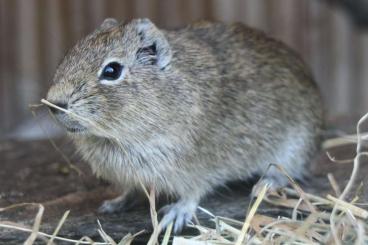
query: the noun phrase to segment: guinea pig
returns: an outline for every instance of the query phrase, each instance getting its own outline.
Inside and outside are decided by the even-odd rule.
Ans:
[[[52,85],[47,94],[47,100],[64,110],[50,109],[58,121],[65,127],[81,155],[90,165],[96,175],[113,183],[121,188],[122,195],[114,200],[105,202],[100,210],[110,212],[127,205],[127,195],[143,186],[149,188],[154,187],[155,193],[174,197],[176,201],[164,207],[164,215],[160,223],[165,227],[173,221],[176,232],[191,220],[201,199],[217,187],[225,185],[230,181],[247,180],[257,175],[266,174],[257,186],[267,185],[274,189],[287,185],[288,179],[273,167],[265,172],[270,163],[276,163],[283,167],[292,178],[302,178],[307,169],[307,165],[319,147],[319,137],[322,124],[322,110],[320,94],[310,72],[298,55],[282,43],[266,36],[263,32],[238,24],[198,22],[179,30],[171,31],[158,29],[149,19],[134,19],[127,23],[119,23],[113,19],[106,19],[98,29],[81,40],[68,52],[56,71]]]

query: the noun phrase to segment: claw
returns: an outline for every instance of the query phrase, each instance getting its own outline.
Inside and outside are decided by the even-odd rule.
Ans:
[[[178,202],[173,204],[167,205],[160,209],[159,213],[164,213],[164,215],[160,223],[162,223],[161,224],[164,230],[172,221],[174,225],[174,227],[173,231],[176,235],[182,231],[183,227],[187,225],[191,220],[196,210],[198,204],[196,201],[190,200],[179,200]]]

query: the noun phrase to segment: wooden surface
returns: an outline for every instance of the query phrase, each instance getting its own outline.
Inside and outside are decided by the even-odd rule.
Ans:
[[[366,111],[368,104],[368,96],[364,95],[368,88],[367,78],[368,56],[368,34],[355,26],[345,11],[322,0],[280,0],[274,1],[260,0],[107,0],[0,0],[0,136],[15,128],[23,121],[32,118],[27,105],[37,103],[44,97],[50,84],[57,65],[67,50],[79,39],[96,28],[107,17],[113,17],[123,21],[139,17],[149,17],[162,28],[177,28],[199,19],[215,20],[229,22],[239,21],[262,30],[275,37],[284,41],[299,53],[311,68],[321,89],[330,116],[345,114],[360,114]]]
[[[55,151],[48,141],[36,141],[20,142],[8,141],[0,142],[0,207],[27,202],[42,203],[45,207],[45,213],[42,221],[41,232],[52,233],[61,217],[66,210],[71,210],[70,215],[61,230],[60,235],[70,238],[78,239],[86,235],[97,240],[99,236],[97,230],[98,226],[96,220],[99,219],[104,229],[109,235],[118,240],[128,233],[134,233],[145,228],[146,232],[135,240],[135,244],[145,244],[151,229],[151,224],[147,202],[137,206],[132,209],[118,214],[102,215],[96,212],[99,205],[105,200],[118,195],[109,186],[91,175],[88,165],[79,161],[72,148],[69,141],[65,139],[57,140],[57,143],[65,154],[71,156],[71,160],[84,174],[80,176],[66,165],[59,153]],[[243,220],[249,203],[249,192],[251,183],[230,185],[228,190],[217,190],[215,194],[210,195],[207,199],[202,201],[200,205],[217,215]],[[332,192],[326,176],[328,172],[333,173],[340,186],[343,187],[349,177],[352,165],[331,163],[324,154],[320,154],[311,165],[311,173],[302,189],[323,196]],[[28,206],[0,212],[0,221],[12,221],[31,227],[37,212],[37,207]],[[0,244],[20,244],[29,234],[0,228]],[[357,183],[364,183],[359,202],[368,201],[368,192],[364,182],[368,168],[367,164],[362,164]],[[349,158],[353,156],[354,147],[341,147],[330,152],[338,158]],[[266,206],[261,207],[259,212],[275,216],[282,214],[287,215],[290,210],[281,209]],[[198,211],[197,214],[201,222],[208,222],[208,216]]]

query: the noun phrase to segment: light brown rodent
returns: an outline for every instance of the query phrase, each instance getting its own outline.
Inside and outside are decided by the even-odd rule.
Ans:
[[[318,148],[319,134],[322,124],[322,110],[320,95],[309,71],[299,57],[283,44],[268,37],[263,33],[240,24],[231,24],[200,22],[176,31],[159,30],[149,19],[135,19],[125,24],[119,24],[116,20],[108,19],[98,29],[79,42],[68,52],[54,76],[54,82],[47,95],[49,101],[74,113],[77,117],[52,109],[57,118],[68,130],[82,156],[87,160],[97,175],[121,187],[123,193],[121,197],[102,206],[102,211],[112,211],[126,202],[127,193],[141,188],[140,181],[148,188],[154,186],[156,192],[176,197],[178,201],[165,207],[164,226],[174,220],[176,231],[192,219],[201,198],[218,186],[225,185],[228,181],[246,180],[253,176],[263,174],[270,162],[280,164],[293,178],[301,178],[306,171],[305,167]],[[269,183],[275,189],[287,184],[286,178],[272,167],[261,184]]]

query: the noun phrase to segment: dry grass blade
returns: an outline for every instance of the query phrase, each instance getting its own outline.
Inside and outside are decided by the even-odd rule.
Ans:
[[[27,206],[39,206],[39,204],[37,203],[21,203],[17,204],[13,204],[9,206],[2,208],[0,208],[0,212],[6,211],[11,209]]]
[[[340,195],[338,199],[343,201],[348,193],[349,193],[355,181],[358,171],[360,163],[360,157],[364,154],[364,155],[368,155],[367,153],[363,153],[362,154],[361,148],[362,150],[362,141],[361,126],[368,118],[368,113],[367,113],[359,120],[356,127],[357,135],[357,140],[356,155],[354,159],[353,171],[349,180],[341,195]],[[341,244],[336,230],[335,227],[335,217],[338,206],[337,202],[332,211],[330,219],[330,223],[331,233],[334,240],[335,244]]]
[[[156,209],[155,200],[155,192],[153,186],[151,189],[149,194],[143,183],[140,181],[141,186],[149,201],[150,207],[151,220],[152,222],[153,227],[153,231],[149,240],[147,244],[149,245],[153,245],[158,243],[158,237],[162,229],[161,224],[158,223],[158,217]]]
[[[297,220],[297,216],[299,208],[303,200],[302,198],[299,198],[293,209],[292,216],[292,220]]]
[[[168,226],[165,232],[163,240],[161,244],[162,245],[167,245],[169,242],[170,237],[173,225],[172,221]]]
[[[364,223],[362,221],[358,221],[357,224],[358,224],[357,227],[357,238],[355,244],[357,245],[364,244],[366,243],[365,238],[365,230]]]
[[[148,192],[144,186],[142,182],[140,182],[143,190],[147,197],[149,201],[150,207],[150,209],[151,221],[154,228],[157,228],[159,223],[158,222],[155,200],[155,193],[154,188],[151,188],[150,193],[148,193]]]
[[[333,174],[329,173],[328,172],[327,176],[332,188],[333,188],[334,192],[335,192],[336,196],[340,196],[341,195],[341,191],[340,188],[337,183],[335,178],[334,178]]]
[[[174,237],[173,241],[173,245],[209,245],[213,244],[206,241],[202,241],[190,240],[183,237]]]
[[[202,207],[198,206],[198,208],[197,209],[208,215],[213,218],[215,218],[215,215],[211,213],[211,212],[206,209]]]
[[[278,198],[271,196],[266,195],[264,199],[264,201],[273,205],[283,207],[295,209],[296,206],[297,208],[297,210],[300,211],[309,212],[310,210],[310,208],[304,203],[302,203],[303,199],[302,198],[296,199],[291,199],[293,198],[288,199]]]
[[[331,202],[328,200],[322,197],[309,193],[304,192],[304,195],[308,198],[310,202],[317,203],[320,205],[329,205]],[[298,198],[300,197],[299,193],[293,189],[288,188],[284,188],[282,189],[285,194],[290,195],[291,199],[293,197]]]
[[[239,237],[241,234],[241,230],[238,229],[228,224],[221,220],[218,221],[218,226],[219,230],[224,231],[229,231],[230,233],[235,235],[235,237]]]
[[[95,242],[91,239],[87,237],[84,237],[79,240],[70,239],[57,236],[56,235],[53,239],[62,241],[67,242],[74,244],[82,244],[105,245],[111,245],[110,243],[102,242]],[[33,229],[26,228],[21,226],[22,225],[14,224],[6,224],[9,222],[0,222],[0,227],[3,228],[11,229],[25,232],[29,232],[32,233],[33,231]],[[41,236],[46,238],[50,238],[53,236],[40,231],[36,233],[38,234],[36,235]]]
[[[152,222],[155,229],[159,230],[158,227],[159,229],[158,217],[156,209],[155,200],[155,191],[153,187],[152,187],[150,191],[149,199],[150,205],[150,210]]]
[[[37,238],[41,223],[44,211],[44,206],[41,204],[39,204],[39,209],[37,214],[35,218],[34,224],[32,229],[32,233],[30,235],[24,243],[24,245],[32,245]]]
[[[137,234],[131,235],[130,233],[123,237],[119,243],[117,244],[120,245],[130,245],[131,243],[134,239],[136,237],[145,232],[145,230],[143,230],[136,233]]]
[[[255,214],[255,215],[251,222],[252,227],[253,231],[254,229],[259,236],[262,229],[262,228],[271,223],[276,221],[276,219],[271,217],[259,214]]]
[[[58,224],[54,232],[53,233],[51,238],[47,244],[48,245],[54,244],[53,243],[53,242],[55,238],[59,232],[61,228],[64,223],[70,212],[70,210],[69,210],[65,212]]]
[[[337,159],[333,156],[327,151],[326,154],[330,161],[335,162],[333,163],[344,164],[352,163],[355,160],[353,159]]]
[[[279,165],[275,165],[289,180],[289,182],[292,186],[295,191],[298,192],[298,193],[303,200],[307,205],[312,213],[316,213],[317,211],[316,209],[309,200],[307,195],[306,194],[303,190],[286,171],[283,167]]]
[[[106,242],[109,244],[113,245],[117,245],[115,241],[104,231],[101,224],[99,220],[97,218],[97,222],[99,227],[98,231],[100,235],[104,240]]]
[[[319,217],[318,216],[315,212],[314,214],[309,215],[307,219],[305,220],[304,221],[302,225],[295,230],[295,233],[299,235],[298,236],[302,237],[306,237],[305,236],[308,230],[310,230],[310,226],[311,228],[312,224],[316,223]]]
[[[368,211],[365,210],[354,205],[344,201],[336,198],[330,195],[327,195],[327,199],[331,200],[333,202],[337,205],[337,209],[344,210],[342,211],[348,212],[348,211],[352,213],[352,214],[356,216],[364,219],[368,219]]]
[[[91,244],[95,245],[96,244],[92,239],[87,236],[83,236],[80,240],[76,241],[75,245],[84,244]],[[88,243],[85,243],[86,242]]]
[[[254,216],[267,191],[268,187],[269,186],[265,185],[260,192],[255,202],[250,210],[249,214],[247,216],[243,226],[241,230],[241,233],[237,240],[235,244],[237,245],[241,245],[243,242],[245,238],[249,227],[252,219]]]
[[[327,149],[333,148],[349,144],[356,144],[358,140],[356,134],[352,134],[348,135],[345,135],[341,137],[334,138],[325,140],[322,145],[322,149],[326,150]],[[366,131],[365,133],[361,133],[362,139],[366,140],[368,138],[368,134]]]
[[[314,206],[310,201],[307,194],[302,190],[302,189],[295,181],[287,172],[281,165],[272,163],[270,163],[265,172],[260,179],[261,180],[265,175],[271,167],[274,167],[288,179],[290,184],[296,192],[304,201],[308,207],[311,212],[313,213],[317,212],[316,208]]]

